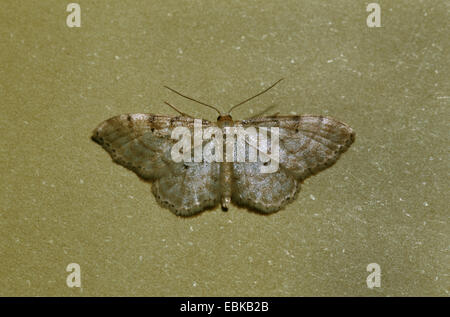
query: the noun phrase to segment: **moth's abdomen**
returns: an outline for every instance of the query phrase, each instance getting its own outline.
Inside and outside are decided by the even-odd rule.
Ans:
[[[227,211],[230,203],[231,201],[232,190],[233,172],[233,163],[223,162],[220,165],[220,176],[221,198],[221,202],[222,210]]]

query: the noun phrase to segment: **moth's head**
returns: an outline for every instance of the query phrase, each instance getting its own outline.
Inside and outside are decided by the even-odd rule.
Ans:
[[[222,114],[218,116],[217,121],[220,122],[229,121],[233,121],[231,115],[227,114]]]

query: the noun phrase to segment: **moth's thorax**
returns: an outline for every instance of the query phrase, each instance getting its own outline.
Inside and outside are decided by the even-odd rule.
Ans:
[[[228,126],[232,126],[233,124],[233,120],[231,116],[227,114],[225,115],[220,115],[217,119],[217,123],[220,128],[226,127]]]

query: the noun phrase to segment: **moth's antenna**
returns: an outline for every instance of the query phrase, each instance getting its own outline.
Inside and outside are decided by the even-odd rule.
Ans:
[[[285,78],[282,78],[280,79],[269,87],[257,94],[243,101],[238,104],[234,105],[227,113],[228,114],[230,114],[232,110],[233,110],[239,106],[257,97],[266,92],[272,88],[284,79]]]
[[[209,107],[213,109],[219,113],[220,116],[221,114],[221,112],[216,108],[215,107],[208,104],[202,102],[195,99],[182,94],[179,92],[167,86],[164,86],[164,87],[181,96],[192,101],[194,101],[205,106]]]
[[[178,110],[176,107],[165,101],[163,102],[174,110],[179,113],[183,116],[186,116],[192,118],[191,116]]]

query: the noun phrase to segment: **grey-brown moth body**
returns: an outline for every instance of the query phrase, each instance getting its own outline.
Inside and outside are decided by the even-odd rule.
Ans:
[[[321,171],[334,164],[342,153],[346,151],[355,140],[355,133],[348,125],[333,118],[313,115],[261,117],[234,122],[230,115],[220,115],[216,123],[205,120],[201,121],[203,129],[213,126],[223,129],[233,126],[263,128],[278,127],[279,135],[279,169],[273,173],[261,173],[262,161],[250,162],[174,162],[171,156],[171,148],[178,141],[170,137],[175,127],[186,127],[194,134],[194,119],[188,116],[170,116],[147,114],[124,114],[107,119],[94,130],[92,139],[103,147],[111,156],[113,161],[133,171],[141,178],[152,183],[152,191],[160,205],[181,216],[190,216],[221,204],[223,210],[227,210],[231,203],[266,214],[275,212],[294,200],[300,189],[300,184],[308,177]],[[204,145],[211,141],[206,140]]]

